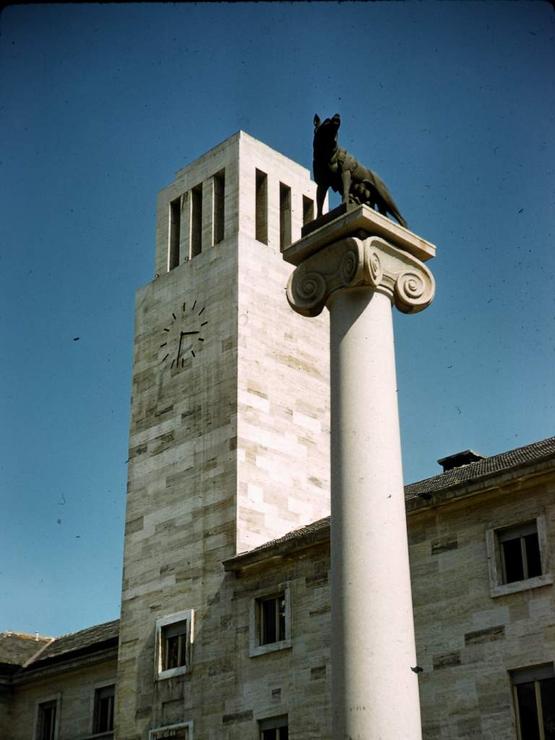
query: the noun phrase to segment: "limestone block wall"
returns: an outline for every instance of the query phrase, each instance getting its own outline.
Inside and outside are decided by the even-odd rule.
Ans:
[[[305,215],[303,200],[310,201],[315,205],[312,213],[316,214],[316,184],[310,179],[310,171],[242,131],[239,135],[240,169],[240,180],[238,209],[239,217],[239,230],[241,234],[253,238],[256,230],[256,169],[267,175],[267,202],[268,206],[267,223],[267,245],[279,252],[280,248],[280,184],[291,190],[290,206],[291,212],[291,233],[290,244],[301,238],[301,229]]]
[[[155,273],[161,275],[170,269],[171,220],[177,215],[180,223],[179,247],[179,264],[192,257],[193,242],[195,199],[201,192],[200,219],[200,248],[204,251],[220,241],[217,231],[218,177],[223,178],[220,186],[223,193],[223,238],[240,234],[254,239],[256,233],[257,207],[256,170],[267,176],[267,189],[262,217],[266,223],[267,245],[280,251],[280,232],[282,225],[286,225],[288,244],[299,239],[304,221],[312,218],[315,213],[316,185],[311,181],[309,171],[241,130],[178,172],[174,181],[159,193],[157,205]],[[172,216],[171,204],[178,202],[178,207]],[[283,200],[282,190],[289,193],[287,202]]]
[[[169,269],[170,223],[171,219],[170,204],[180,198],[180,264],[191,258],[191,246],[193,207],[193,189],[197,188],[202,191],[201,246],[203,252],[214,245],[215,238],[214,225],[214,177],[220,173],[224,173],[224,221],[223,234],[224,238],[235,236],[239,229],[239,175],[238,164],[240,131],[210,150],[191,165],[185,167],[177,172],[175,180],[159,193],[157,201],[155,269],[157,275],[164,275]]]
[[[292,267],[283,261],[281,253],[284,235],[294,241],[300,238],[303,220],[314,211],[316,188],[308,170],[245,133],[240,131],[239,147],[238,358],[238,461],[237,551],[244,551],[329,514],[329,325],[327,311],[318,320],[310,321],[293,313],[285,298],[285,289]],[[257,239],[257,221],[261,215],[256,190],[257,172],[266,175],[266,198],[262,215],[266,221],[266,240]],[[283,201],[281,189],[287,190],[287,200]]]
[[[329,548],[321,546],[305,556],[268,567],[257,568],[244,575],[227,574],[218,603],[213,605],[207,618],[207,629],[204,634],[203,653],[212,657],[208,671],[212,679],[205,684],[204,711],[191,707],[195,736],[207,740],[259,740],[258,721],[287,714],[289,721],[289,737],[293,740],[331,740],[329,699],[330,691],[329,650],[330,619],[329,574]],[[277,587],[289,588],[291,611],[291,647],[251,657],[249,651],[251,636],[250,617],[253,601],[259,595]],[[195,663],[190,681],[197,682],[199,673],[208,669]]]
[[[555,553],[555,484],[552,476],[542,481],[524,484],[512,482],[479,496],[411,515],[409,519],[413,593],[416,625],[418,663],[425,670],[420,675],[420,684],[424,737],[428,740],[476,737],[494,740],[512,740],[516,737],[509,671],[552,661],[555,654],[555,598],[552,584],[491,598],[486,530],[522,523],[540,516],[546,517],[547,555]]]
[[[35,726],[38,703],[58,698],[58,709],[59,733],[56,740],[76,740],[89,737],[92,733],[92,725],[95,689],[116,682],[116,660],[115,656],[109,660],[92,664],[83,664],[73,669],[63,666],[57,671],[44,672],[42,677],[15,686],[12,696],[9,720],[9,731],[1,737],[11,740],[29,740],[35,737]]]
[[[229,239],[165,274],[139,292],[137,299],[132,411],[130,435],[128,486],[118,681],[117,736],[123,740],[146,737],[147,729],[182,718],[184,705],[192,701],[188,676],[157,682],[154,668],[156,619],[186,609],[195,609],[199,633],[203,629],[204,615],[221,587],[221,560],[233,553],[235,545],[236,431],[236,240]],[[180,319],[182,303],[188,304],[182,327],[196,331],[201,324],[204,341],[194,357],[186,351],[182,367],[172,369],[164,358],[164,328],[172,328],[173,313]],[[195,698],[202,693],[202,683],[195,684]]]
[[[451,501],[447,505],[411,512],[408,518],[418,663],[424,740],[461,740],[472,737],[490,740],[512,740],[516,737],[510,671],[551,662],[555,653],[555,609],[551,567],[555,543],[555,481],[552,473],[541,479],[508,479],[474,497]],[[269,716],[288,715],[290,738],[331,740],[329,643],[330,635],[329,550],[322,545],[310,550],[292,551],[289,557],[272,558],[270,551],[264,564],[253,565],[236,575],[229,573],[222,589],[222,598],[208,616],[214,627],[213,650],[219,651],[220,673],[215,666],[211,716],[197,719],[202,737],[257,738],[257,721]],[[492,597],[486,538],[486,531],[525,522],[540,516],[545,522],[546,585]],[[257,595],[286,588],[291,592],[291,648],[252,657],[249,653],[249,612]],[[216,639],[219,624],[221,640]]]
[[[250,549],[329,514],[329,319],[326,311],[317,319],[307,319],[292,312],[285,298],[284,289],[292,267],[282,260],[278,247],[266,245],[244,236],[240,240],[238,296],[239,327],[238,342],[238,461],[237,552]]]
[[[124,568],[118,678],[117,735],[120,740],[146,739],[148,730],[179,721],[201,722],[215,711],[211,703],[212,687],[218,685],[223,696],[229,691],[219,682],[221,650],[229,663],[226,645],[219,642],[222,625],[214,621],[217,606],[226,596],[222,561],[243,549],[253,547],[322,516],[329,512],[327,389],[327,326],[324,319],[310,323],[292,313],[287,304],[284,290],[290,268],[282,262],[272,208],[278,215],[277,234],[290,215],[293,239],[300,230],[300,212],[295,205],[286,214],[279,193],[279,181],[290,189],[289,203],[306,202],[315,189],[307,171],[240,132],[179,173],[176,181],[159,195],[157,258],[158,277],[137,294]],[[194,610],[194,673],[160,680],[154,671],[156,619],[189,609]],[[256,213],[256,201],[249,201],[248,188],[256,179],[256,168],[268,173],[267,225],[268,243],[255,239],[256,232],[243,233],[240,220],[243,208]],[[179,260],[172,261],[172,219],[179,212]],[[217,241],[216,202],[222,195],[223,170],[224,228]],[[188,210],[187,200],[202,197],[202,209]],[[180,362],[171,367],[176,351]],[[245,228],[255,228],[247,218]]]

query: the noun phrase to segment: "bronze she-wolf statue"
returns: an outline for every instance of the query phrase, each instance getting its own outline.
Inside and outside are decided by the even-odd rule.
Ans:
[[[376,173],[366,168],[356,161],[354,157],[344,149],[340,148],[337,143],[337,135],[341,120],[337,113],[332,117],[321,121],[317,114],[314,118],[314,150],[313,165],[314,177],[317,184],[317,215],[321,217],[324,199],[329,187],[342,195],[342,202],[364,204],[376,209],[383,215],[391,214],[403,227],[407,226],[386,186]]]

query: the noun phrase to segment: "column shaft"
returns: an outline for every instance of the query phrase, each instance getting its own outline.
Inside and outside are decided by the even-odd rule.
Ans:
[[[421,736],[417,674],[411,669],[416,663],[398,413],[391,299],[386,295],[366,287],[335,291],[328,301],[331,325],[331,465],[332,677],[333,740],[418,740]]]

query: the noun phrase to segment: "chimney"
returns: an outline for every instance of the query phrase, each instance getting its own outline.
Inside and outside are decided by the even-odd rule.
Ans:
[[[442,466],[444,472],[481,460],[485,459],[485,457],[478,453],[468,449],[437,460],[438,464]]]

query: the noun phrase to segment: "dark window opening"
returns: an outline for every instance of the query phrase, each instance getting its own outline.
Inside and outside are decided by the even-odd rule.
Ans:
[[[513,527],[498,531],[498,536],[501,552],[503,583],[510,583],[528,579],[542,574],[541,557],[536,520],[517,527]]]
[[[38,713],[37,740],[54,740],[56,731],[57,702],[54,700],[39,704]]]
[[[291,244],[291,188],[280,182],[280,249],[282,250]]]
[[[268,203],[268,197],[267,174],[257,169],[256,172],[256,179],[255,224],[255,239],[266,244],[268,243],[268,225],[267,221]]]
[[[161,639],[162,643],[161,647],[162,651],[162,671],[185,666],[187,666],[187,620],[184,620],[162,628]]]
[[[258,600],[259,636],[259,645],[265,645],[286,640],[286,617],[285,594],[282,593],[278,595]]]
[[[114,727],[114,713],[115,691],[115,686],[111,685],[96,690],[95,694],[93,724],[93,732],[97,733],[113,731]]]
[[[518,736],[519,740],[555,740],[555,676],[552,664],[514,671],[511,674]]]
[[[288,721],[286,716],[274,718],[259,721],[260,740],[288,740]]]
[[[201,253],[202,245],[202,185],[197,185],[191,192],[192,201],[191,216],[191,257],[195,256]]]
[[[314,201],[306,196],[303,196],[303,226],[314,220]]]
[[[279,728],[274,728],[261,731],[261,740],[288,740],[288,730],[287,726]]]
[[[225,199],[225,171],[223,170],[214,176],[214,213],[213,217],[214,239],[214,244],[221,242],[224,238]]]
[[[180,250],[181,228],[181,197],[170,202],[170,227],[169,252],[168,269],[171,270],[178,266],[180,262]]]

